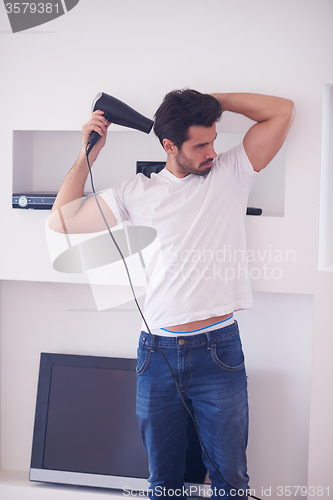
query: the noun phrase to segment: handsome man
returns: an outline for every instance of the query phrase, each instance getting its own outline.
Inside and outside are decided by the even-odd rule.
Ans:
[[[166,276],[146,295],[145,318],[155,338],[155,344],[144,326],[139,339],[137,370],[137,412],[142,438],[149,457],[150,483],[156,499],[163,492],[182,496],[186,443],[187,412],[178,393],[173,379],[159,349],[163,350],[175,374],[181,391],[195,418],[201,438],[210,458],[203,456],[216,495],[225,498],[247,498],[240,493],[248,489],[246,454],[248,427],[247,387],[243,353],[237,323],[233,318],[233,311],[253,307],[247,272],[239,272],[237,256],[246,251],[244,224],[248,194],[258,172],[267,166],[282,146],[293,120],[294,108],[292,101],[276,97],[254,94],[202,94],[193,90],[187,89],[168,93],[155,115],[154,130],[167,154],[166,168],[149,179],[140,175],[115,187],[99,196],[99,201],[110,227],[124,221],[155,228],[159,237]],[[88,172],[85,149],[91,130],[97,131],[102,137],[89,155],[91,165],[106,142],[108,124],[100,111],[96,111],[82,130],[83,150],[61,187],[53,208],[53,212],[62,207],[68,232],[92,232],[106,229],[94,199],[81,204],[72,201],[82,199],[84,186]],[[228,152],[217,155],[214,149],[217,122],[223,110],[242,114],[257,122],[247,132],[242,143]],[[61,232],[62,228],[51,214],[50,227]],[[221,258],[221,251],[226,248],[229,258]]]

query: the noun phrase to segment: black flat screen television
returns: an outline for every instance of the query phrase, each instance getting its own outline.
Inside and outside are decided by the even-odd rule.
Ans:
[[[149,475],[147,456],[141,441],[135,410],[136,390],[136,359],[43,353],[41,355],[29,480],[36,481],[118,489],[132,491],[146,491],[150,488],[147,479]],[[190,418],[188,429],[189,446],[187,451],[185,480],[187,486],[194,486],[193,491],[199,491],[205,480],[206,470],[201,460],[201,449]],[[207,491],[209,484],[202,487]]]

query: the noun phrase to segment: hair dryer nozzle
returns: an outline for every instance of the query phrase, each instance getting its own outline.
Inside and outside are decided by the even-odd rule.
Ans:
[[[153,125],[153,121],[145,117],[123,102],[103,92],[98,94],[93,101],[93,111],[100,110],[104,112],[104,116],[108,121],[112,123],[141,131],[145,133],[149,134]],[[96,132],[92,132],[89,139],[87,147],[87,153],[89,153],[100,137]]]

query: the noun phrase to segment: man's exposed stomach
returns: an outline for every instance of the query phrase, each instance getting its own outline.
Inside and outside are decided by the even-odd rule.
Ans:
[[[204,319],[205,320],[199,320],[183,324],[170,326],[169,326],[165,328],[169,331],[180,332],[187,332],[207,327],[216,323],[218,323],[227,319],[231,317],[233,313],[231,311],[230,313],[220,316],[213,317]]]

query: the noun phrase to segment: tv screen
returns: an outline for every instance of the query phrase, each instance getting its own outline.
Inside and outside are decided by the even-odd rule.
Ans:
[[[147,456],[141,441],[138,422],[135,411],[136,393],[136,359],[41,353],[30,471],[30,480],[35,481],[146,491],[149,487],[147,480],[149,473]],[[201,452],[199,442],[189,418],[188,434],[189,442],[186,465],[186,484],[204,484],[206,470],[201,460]]]

